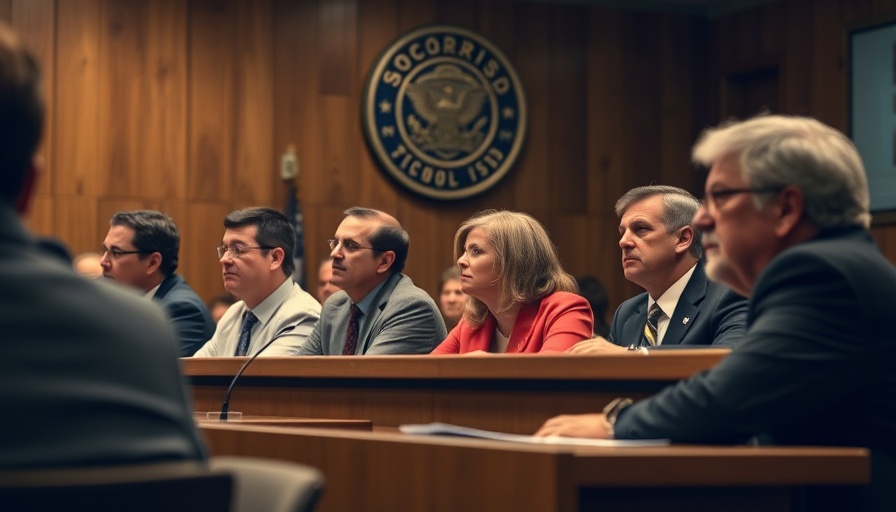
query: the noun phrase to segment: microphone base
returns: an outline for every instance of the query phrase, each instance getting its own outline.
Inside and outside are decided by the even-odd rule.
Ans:
[[[221,411],[211,411],[207,412],[195,412],[195,419],[199,421],[209,422],[209,421],[232,422],[242,422],[243,417],[243,413],[238,411],[228,411],[226,419],[221,419]]]

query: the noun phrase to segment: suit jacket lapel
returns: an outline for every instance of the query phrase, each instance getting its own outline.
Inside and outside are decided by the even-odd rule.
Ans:
[[[662,345],[671,344],[680,344],[698,315],[700,311],[699,305],[704,299],[708,282],[702,262],[698,262],[696,267],[678,302],[662,341]]]
[[[358,354],[365,354],[371,342],[371,333],[376,325],[376,331],[379,332],[379,319],[391,296],[395,288],[402,278],[402,274],[392,274],[383,285],[367,313],[368,317],[364,323],[362,331],[359,335],[359,342],[361,345],[361,350]]]
[[[624,340],[619,340],[627,346],[633,344],[640,344],[642,339],[644,326],[647,320],[647,304],[648,296],[646,293],[642,295],[643,299],[639,301],[636,307],[635,314],[631,315],[626,321],[623,331]]]
[[[157,290],[153,297],[155,299],[160,299],[164,297],[178,282],[180,277],[175,274],[172,274],[164,279]]]

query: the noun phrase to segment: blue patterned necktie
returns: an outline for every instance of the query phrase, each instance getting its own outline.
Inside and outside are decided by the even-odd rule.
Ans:
[[[243,356],[247,355],[250,341],[251,328],[258,322],[257,318],[251,311],[247,311],[244,317],[241,331],[237,348],[234,356]]]
[[[345,343],[342,355],[355,355],[359,331],[359,320],[363,313],[356,304],[352,304],[351,309],[351,314],[346,336]]]
[[[644,340],[651,346],[656,346],[658,343],[658,330],[657,328],[659,319],[663,314],[663,312],[658,305],[658,303],[654,302],[649,309],[647,321],[645,324],[643,334]]]

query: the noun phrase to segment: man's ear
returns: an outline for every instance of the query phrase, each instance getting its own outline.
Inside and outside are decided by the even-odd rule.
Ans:
[[[377,273],[385,273],[389,271],[396,257],[394,251],[383,251],[380,255],[375,257],[378,259]]]
[[[783,189],[775,200],[775,208],[773,211],[776,216],[774,232],[779,238],[786,238],[798,225],[802,220],[805,209],[805,199],[802,190],[794,186],[788,186]]]
[[[678,229],[677,242],[675,248],[675,253],[680,254],[686,252],[689,250],[694,241],[694,231],[692,226],[688,225]]]
[[[40,166],[41,166],[39,157],[35,156],[26,170],[18,197],[16,198],[15,207],[19,216],[24,216],[28,212],[35,189]]]
[[[276,247],[270,250],[270,254],[272,258],[270,269],[272,270],[280,268],[284,264],[285,252],[282,247]]]
[[[148,276],[156,272],[160,267],[163,259],[161,254],[158,252],[154,252],[147,258],[148,262],[148,266],[146,272]]]

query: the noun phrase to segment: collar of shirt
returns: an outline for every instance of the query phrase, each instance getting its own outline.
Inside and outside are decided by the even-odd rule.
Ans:
[[[286,278],[280,286],[251,311],[257,317],[259,321],[256,327],[265,325],[288,298],[292,290],[294,282],[291,278]]]
[[[385,280],[374,288],[360,301],[356,304],[363,313],[359,323],[359,332],[364,332],[363,328],[369,318],[368,311],[373,307],[375,307],[374,302],[378,296],[380,291],[389,279]]]
[[[650,307],[654,302],[658,303],[664,314],[660,319],[657,326],[657,332],[658,344],[661,344],[663,338],[679,300],[694,272],[696,267],[696,262],[693,267],[683,275],[656,300],[648,295],[648,312]]]
[[[146,291],[145,297],[148,298],[152,299],[153,298],[160,287],[161,285],[161,281],[160,283],[151,289],[147,292]]]

